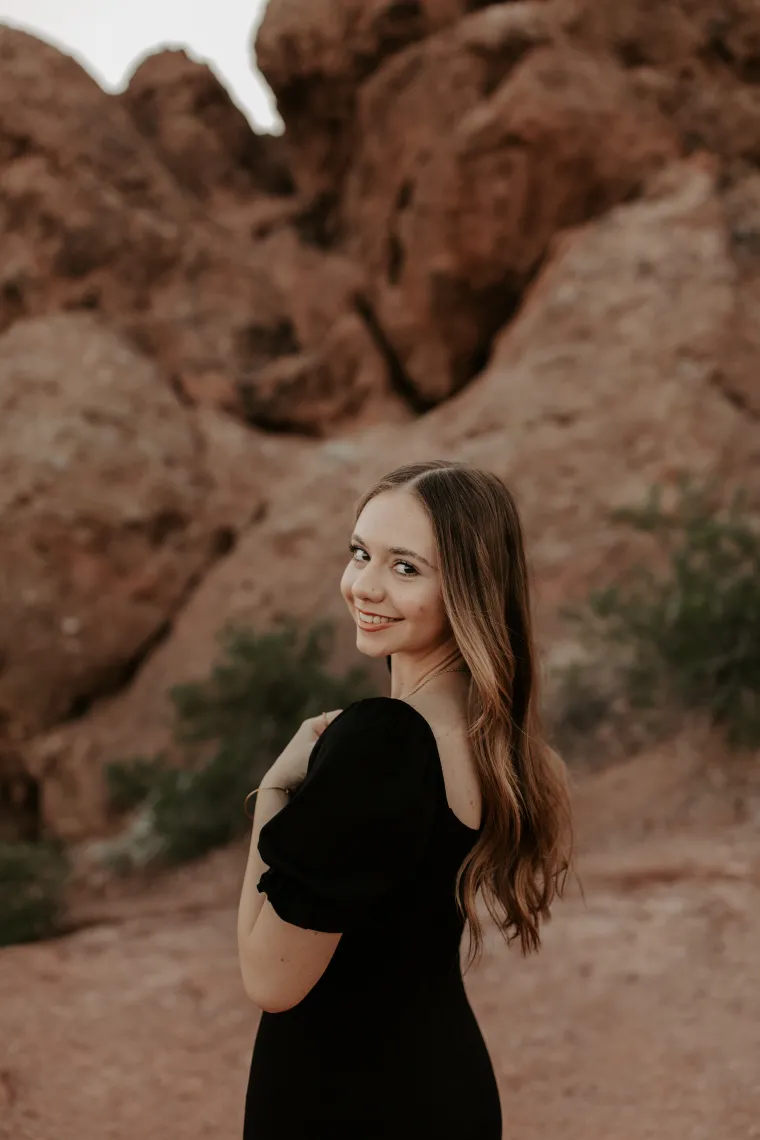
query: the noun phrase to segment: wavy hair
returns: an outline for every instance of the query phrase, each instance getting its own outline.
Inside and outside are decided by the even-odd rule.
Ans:
[[[553,898],[562,895],[571,864],[573,840],[569,787],[565,764],[544,738],[539,704],[538,673],[533,635],[528,571],[522,527],[513,495],[496,475],[461,462],[435,460],[404,465],[387,474],[362,495],[355,508],[355,522],[370,499],[383,492],[402,490],[417,497],[431,521],[439,560],[443,604],[455,641],[470,672],[467,720],[483,796],[483,827],[479,838],[457,872],[456,904],[469,929],[470,951],[467,969],[482,951],[483,937],[475,901],[479,890],[491,916],[508,943],[519,939],[523,954],[540,949],[540,922],[549,918]]]

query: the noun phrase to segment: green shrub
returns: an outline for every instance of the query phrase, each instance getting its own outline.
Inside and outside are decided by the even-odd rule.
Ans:
[[[629,691],[624,669],[618,661],[613,660],[610,650],[600,649],[598,656],[557,669],[547,677],[546,694],[546,726],[551,742],[567,762],[586,771],[598,770],[622,761],[649,745],[670,730],[679,719],[676,709],[635,707]]]
[[[152,758],[137,757],[129,760],[113,762],[106,765],[104,773],[108,803],[111,810],[118,813],[125,812],[142,804],[150,793],[158,784],[167,770],[164,756],[161,754]]]
[[[246,795],[254,788],[304,720],[324,710],[339,708],[370,694],[364,669],[355,668],[339,679],[324,672],[324,662],[331,645],[332,631],[325,622],[311,628],[301,645],[294,622],[286,621],[275,631],[261,635],[246,629],[225,629],[220,638],[223,653],[207,680],[174,687],[170,694],[176,713],[175,735],[187,758],[182,768],[168,764],[164,756],[113,763],[107,766],[106,777],[111,808],[118,810],[139,805],[141,809],[134,823],[133,841],[112,845],[112,864],[122,866],[185,862],[244,834],[251,824],[243,809]]]
[[[698,484],[682,478],[677,502],[669,511],[662,507],[662,488],[655,486],[644,507],[617,511],[611,518],[654,536],[664,569],[656,570],[642,564],[632,567],[619,581],[591,594],[586,606],[565,611],[605,651],[623,674],[627,693],[634,708],[662,709],[673,703],[684,709],[700,710],[724,730],[730,744],[752,746],[760,743],[760,531],[757,518],[748,510],[745,492],[737,491],[728,506],[721,508],[715,483]]]
[[[69,862],[64,848],[56,843],[0,842],[0,945],[7,946],[47,938],[59,932],[63,917],[65,887],[69,872]]]

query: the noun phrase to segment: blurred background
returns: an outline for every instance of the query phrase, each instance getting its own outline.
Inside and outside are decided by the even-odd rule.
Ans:
[[[213,5],[7,0],[0,4],[0,1019],[0,1136],[13,1140],[239,1137],[257,1011],[244,996],[237,963],[235,917],[250,832],[242,801],[305,717],[387,689],[386,663],[361,659],[339,589],[356,498],[385,471],[420,458],[463,459],[498,473],[518,496],[529,544],[547,731],[573,771],[580,876],[546,928],[543,951],[527,961],[506,947],[485,912],[486,954],[465,980],[499,1079],[507,1136],[572,1140],[737,1140],[760,1136],[760,355],[760,6],[756,0],[325,0],[219,0]]]

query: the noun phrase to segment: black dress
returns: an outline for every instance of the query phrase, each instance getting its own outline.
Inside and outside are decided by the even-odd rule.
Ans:
[[[281,919],[305,929],[344,933],[327,968],[311,991],[296,1005],[281,1013],[262,1013],[253,1050],[245,1106],[244,1140],[502,1140],[499,1094],[489,1054],[464,989],[459,954],[463,925],[454,901],[455,873],[480,832],[461,822],[448,805],[435,735],[423,716],[402,699],[375,696],[352,703],[333,720],[312,749],[305,779],[286,805],[260,829],[259,852],[268,867],[258,884]]]

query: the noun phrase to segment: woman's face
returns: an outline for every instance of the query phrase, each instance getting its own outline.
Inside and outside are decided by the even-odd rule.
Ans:
[[[422,657],[451,639],[451,630],[443,607],[437,553],[431,524],[424,509],[415,497],[404,491],[386,491],[375,496],[361,512],[350,540],[350,560],[341,579],[341,591],[357,627],[357,648],[368,656],[381,657],[400,651]],[[373,625],[362,620],[359,611],[396,620]]]

